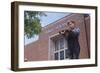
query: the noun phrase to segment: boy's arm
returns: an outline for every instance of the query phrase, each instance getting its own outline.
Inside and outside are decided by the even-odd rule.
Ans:
[[[59,32],[59,34],[63,35],[64,36],[68,36],[70,30],[71,32],[71,29],[70,28],[66,28],[66,29]]]

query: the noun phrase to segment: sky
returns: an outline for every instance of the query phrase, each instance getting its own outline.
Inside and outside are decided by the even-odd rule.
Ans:
[[[48,16],[44,16],[40,17],[41,26],[43,27],[50,24],[51,23],[55,21],[68,15],[69,15],[69,13],[65,13],[55,12],[46,12],[44,13]],[[38,36],[33,37],[29,39],[25,36],[25,40],[24,38],[25,42],[25,45],[29,44],[38,40]]]
[[[41,19],[42,28],[43,27],[59,19],[69,14],[70,13],[62,13],[58,12],[60,13],[54,12],[46,12],[44,13],[48,16],[43,16],[39,19]]]

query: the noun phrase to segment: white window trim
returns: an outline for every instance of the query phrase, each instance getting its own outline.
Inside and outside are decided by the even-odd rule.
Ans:
[[[59,50],[57,51],[55,51],[55,48],[51,48],[53,49],[53,61],[54,59],[54,53],[58,52],[59,53],[59,57],[58,57],[60,61],[60,51],[64,51],[64,61],[66,59],[65,50],[69,48],[67,47],[66,46],[67,42],[65,41],[66,39],[64,37],[64,49],[60,49],[59,47]],[[57,33],[49,37],[49,44],[48,42],[49,47],[47,48],[49,48],[48,53],[48,60],[51,60],[51,52],[50,54],[51,50],[50,46],[51,44],[51,38],[56,37],[54,36],[59,36],[59,33]],[[58,46],[60,47],[60,45]]]

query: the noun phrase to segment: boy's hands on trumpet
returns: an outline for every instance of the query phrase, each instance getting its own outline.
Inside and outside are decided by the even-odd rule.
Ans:
[[[60,34],[65,34],[65,30],[63,30],[58,33]]]
[[[65,24],[65,29],[60,31],[59,30],[59,34],[66,35],[64,34],[68,34],[68,31],[72,31],[71,30],[70,26],[66,25]]]

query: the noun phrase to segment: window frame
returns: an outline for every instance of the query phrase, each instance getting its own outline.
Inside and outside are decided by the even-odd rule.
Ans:
[[[58,53],[59,55],[58,56],[58,60],[62,60],[60,59],[60,52],[63,51],[64,51],[64,58],[63,60],[67,59],[66,56],[66,52],[65,51],[68,50],[68,45],[65,44],[67,44],[67,40],[63,37],[62,37],[63,36],[59,37],[55,40],[53,40],[55,44],[56,41],[58,41],[58,50],[55,50],[55,46],[56,46],[54,43],[53,54],[52,52],[53,56],[53,59],[56,60],[55,57],[55,53]],[[62,49],[60,48],[60,44],[61,42],[59,41],[63,38],[64,42],[63,40],[64,44],[64,48]],[[58,36],[59,36],[59,35],[58,34]]]

